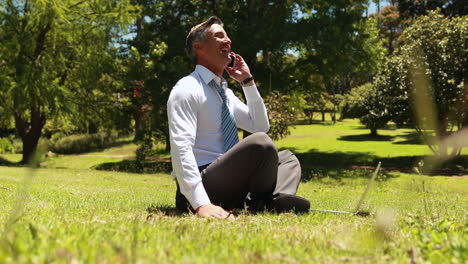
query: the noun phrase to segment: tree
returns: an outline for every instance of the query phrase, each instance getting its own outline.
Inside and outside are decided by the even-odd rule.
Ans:
[[[464,1],[456,0],[423,0],[425,1],[417,0],[398,0],[398,8],[402,17],[407,18],[413,19],[422,16],[428,15],[429,11],[433,11],[440,8],[442,14],[449,17],[460,16],[464,16],[468,14],[468,6]]]
[[[468,62],[468,49],[466,45],[466,33],[468,29],[468,16],[449,19],[437,12],[429,12],[429,16],[422,16],[415,20],[414,24],[402,33],[403,44],[393,57],[389,58],[376,78],[375,83],[379,100],[384,103],[384,108],[389,112],[386,116],[399,123],[406,122],[413,125],[434,153],[444,160],[460,154],[462,145],[448,146],[446,138],[457,135],[468,122],[468,92],[465,81]]]
[[[128,81],[142,80],[144,84],[144,89],[150,92],[149,96],[152,107],[152,118],[151,129],[147,132],[165,136],[166,142],[166,147],[169,147],[168,140],[166,113],[166,103],[171,89],[178,79],[191,72],[193,68],[185,53],[185,38],[191,27],[212,15],[216,15],[222,18],[230,37],[233,41],[233,51],[242,55],[249,64],[264,97],[272,91],[283,87],[284,77],[291,74],[283,74],[295,68],[289,63],[282,63],[281,59],[286,52],[286,40],[290,35],[287,28],[293,12],[294,5],[293,1],[242,1],[234,3],[230,1],[215,1],[211,2],[195,1],[163,1],[139,0],[134,3],[142,5],[142,18],[137,20],[134,29],[136,37],[127,44],[136,48],[140,56],[147,59],[153,66],[149,67],[141,67],[142,71],[128,75]],[[162,56],[157,58],[151,55],[151,45],[165,43],[167,48]],[[283,71],[273,75],[270,67],[277,62],[276,66]],[[258,53],[264,54],[263,59],[257,60]],[[231,86],[240,90],[238,85]],[[255,32],[254,36],[249,32]],[[127,72],[132,73],[131,68]],[[274,87],[268,85],[274,83]]]
[[[361,86],[354,88],[348,93],[345,95],[341,105],[341,118],[359,118],[361,123],[365,125],[370,131],[370,136],[378,136],[378,130],[384,127],[390,121],[390,117],[388,108],[391,106],[391,102],[386,101],[386,100],[376,87],[376,86],[370,83],[368,83]]]
[[[381,11],[376,14],[370,16],[377,20],[381,38],[385,39],[384,45],[387,50],[387,54],[391,55],[398,44],[397,42],[398,38],[403,30],[402,18],[399,13],[398,7],[394,5],[386,5]]]
[[[9,114],[14,117],[16,130],[23,142],[23,163],[29,162],[36,148],[46,121],[65,113],[75,113],[86,112],[89,106],[101,107],[98,99],[110,97],[108,91],[99,89],[104,87],[108,88],[113,81],[110,74],[105,74],[114,57],[111,51],[114,49],[110,44],[114,36],[128,25],[139,11],[126,0],[116,1],[97,0],[91,1],[54,0],[48,1],[8,0],[0,4],[0,69],[2,79],[0,93],[0,102]]]
[[[402,47],[402,55],[406,60],[409,70],[409,77],[411,81],[408,91],[411,99],[410,105],[415,115],[414,123],[417,130],[436,154],[442,157],[459,155],[461,150],[460,146],[453,149],[449,155],[448,145],[440,144],[444,138],[459,130],[468,123],[468,92],[465,81],[466,75],[466,65],[468,65],[468,48],[466,44],[466,32],[468,32],[468,16],[449,19],[436,12],[429,12],[428,16],[418,18],[413,25],[405,31],[403,36],[405,43]],[[435,141],[429,137],[431,133],[435,133]],[[426,108],[432,105],[432,109]]]
[[[351,1],[336,0],[332,1],[258,1],[254,0],[242,1],[204,1],[136,0],[135,4],[142,5],[142,18],[137,20],[134,28],[136,37],[128,43],[137,49],[143,57],[150,58],[150,41],[155,44],[166,43],[167,49],[163,56],[152,61],[159,67],[146,68],[142,77],[131,77],[128,81],[140,79],[144,80],[144,89],[151,92],[152,114],[153,118],[152,130],[164,134],[168,143],[167,123],[165,110],[167,99],[171,89],[177,80],[191,72],[193,67],[185,55],[184,41],[190,27],[206,19],[212,15],[217,15],[224,21],[226,30],[233,41],[231,50],[242,55],[255,75],[255,79],[262,95],[266,97],[276,91],[280,91],[282,95],[288,95],[295,91],[318,94],[326,92],[324,81],[331,90],[335,87],[349,89],[354,83],[367,82],[371,73],[375,71],[376,60],[374,55],[374,33],[362,16],[366,1],[355,0]],[[295,49],[301,54],[299,59],[291,54],[291,49]],[[235,90],[240,91],[239,85],[231,85]]]
[[[296,44],[302,52],[298,64],[312,64],[316,68],[313,72],[320,76],[329,94],[343,94],[352,88],[366,83],[378,69],[378,62],[382,54],[382,49],[378,39],[378,31],[376,27],[376,21],[372,19],[367,19],[362,15],[367,3],[366,1],[312,1],[305,5],[303,10],[306,15],[300,21],[302,40]]]

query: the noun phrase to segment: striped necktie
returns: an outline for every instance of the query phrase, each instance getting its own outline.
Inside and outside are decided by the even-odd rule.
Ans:
[[[236,144],[239,142],[236,123],[234,117],[230,112],[227,105],[226,98],[226,94],[224,89],[218,85],[214,79],[208,84],[212,87],[216,88],[220,95],[222,99],[223,105],[222,103],[221,120],[221,127],[223,134],[223,140],[224,152],[226,152]]]

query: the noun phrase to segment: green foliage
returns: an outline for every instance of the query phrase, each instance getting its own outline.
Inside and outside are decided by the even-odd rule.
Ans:
[[[371,83],[368,83],[352,89],[349,93],[345,94],[342,102],[340,106],[341,112],[341,119],[352,118],[359,118],[367,114],[368,114],[366,107],[367,100],[375,91],[374,87]]]
[[[129,41],[127,49],[128,59],[133,62],[129,64],[128,87],[133,87],[133,80],[144,80],[144,91],[148,92],[144,101],[151,104],[152,128],[167,139],[166,103],[170,90],[178,79],[192,71],[193,67],[185,54],[184,39],[191,27],[216,14],[221,18],[232,41],[232,51],[242,55],[247,62],[263,95],[268,95],[274,91],[292,95],[292,91],[310,94],[325,92],[324,82],[335,85],[343,80],[347,87],[361,82],[376,70],[376,56],[382,52],[377,40],[378,32],[373,21],[367,21],[361,16],[367,1],[233,1],[219,1],[211,2],[183,0],[179,1],[171,1],[135,0],[142,8],[142,16],[138,18],[133,28],[136,37]],[[154,46],[164,43],[167,48],[156,56],[151,53]],[[300,53],[300,59],[290,53],[291,48]],[[134,99],[131,104],[137,109],[141,104]],[[138,53],[131,54],[132,46]]]
[[[429,16],[425,16],[420,18],[409,28],[405,31],[403,37],[406,43],[402,48],[401,55],[406,60],[406,65],[412,65],[412,89],[417,89],[418,83],[415,82],[421,77],[428,78],[428,92],[433,98],[438,116],[436,117],[441,123],[453,122],[457,125],[461,126],[468,122],[468,114],[466,106],[468,98],[464,86],[466,66],[468,63],[468,47],[466,45],[468,26],[468,16],[450,19],[446,18],[435,12],[431,12]],[[423,76],[415,76],[421,74]]]
[[[398,6],[392,5],[387,5],[379,12],[381,13],[370,15],[378,22],[379,34],[387,51],[387,55],[391,55],[398,46],[399,45],[398,40],[399,37],[404,28],[403,20],[398,10]]]
[[[385,127],[390,120],[389,115],[390,114],[387,107],[390,102],[384,100],[382,101],[383,96],[379,92],[374,85],[368,83],[353,89],[349,93],[345,95],[341,108],[341,118],[360,118],[361,123],[371,130],[371,135],[377,135],[377,130]]]
[[[361,117],[360,119],[361,123],[365,125],[366,127],[367,128],[371,130],[371,135],[375,136],[378,135],[377,130],[385,127],[389,120],[386,117],[386,112],[379,112],[377,113],[372,111],[367,114]]]
[[[449,260],[450,262],[457,263],[459,259],[462,259],[468,257],[462,241],[464,239],[460,236],[460,232],[466,234],[468,231],[468,225],[466,224],[458,223],[455,219],[451,218],[426,217],[418,215],[409,214],[404,220],[407,226],[404,228],[411,237],[417,241],[418,251],[413,253],[417,255],[425,257],[418,257],[419,260],[427,259],[429,261],[435,263],[440,263]],[[450,256],[449,258],[445,255],[447,252]]]
[[[13,144],[9,139],[1,138],[0,139],[0,154],[9,153],[14,153],[14,148]]]
[[[117,132],[101,132],[94,134],[79,134],[67,136],[56,138],[52,138],[49,143],[49,147],[51,151],[56,153],[63,154],[73,154],[82,153],[101,148],[108,147],[116,142],[117,136]]]
[[[376,100],[369,99],[369,109],[380,114],[383,119],[391,119],[397,123],[413,124],[420,134],[424,138],[435,154],[446,157],[448,150],[447,146],[438,145],[438,140],[434,141],[430,140],[432,132],[438,139],[449,135],[453,132],[459,130],[468,123],[468,95],[464,85],[466,66],[468,62],[468,48],[466,44],[467,21],[468,16],[449,19],[436,12],[430,12],[428,16],[419,17],[412,26],[406,29],[401,36],[403,43],[399,50],[390,58],[386,62],[374,82],[377,90],[376,95]],[[456,155],[460,154],[460,148],[453,148],[451,155]]]
[[[427,0],[423,1],[411,0],[397,0],[399,12],[405,18],[413,19],[422,16],[428,15],[429,11],[433,11],[438,9],[446,16],[452,17],[453,16],[463,16],[468,15],[468,10],[467,5],[463,1],[445,0]]]
[[[146,133],[144,136],[143,140],[135,152],[136,156],[136,162],[139,163],[143,162],[146,158],[150,152],[153,146],[153,141],[152,137],[150,133]]]
[[[377,26],[376,19],[365,19],[362,15],[366,1],[307,1],[304,11],[306,15],[302,18],[300,23],[302,31],[297,45],[301,52],[298,64],[299,68],[304,64],[311,64],[312,68],[308,65],[303,74],[310,75],[317,75],[330,94],[342,94],[354,87],[365,83],[378,69],[379,62],[384,53]]]
[[[14,139],[13,140],[14,153],[21,153],[23,148],[22,144],[23,144],[21,140],[16,138]]]
[[[268,133],[270,137],[274,140],[280,139],[290,134],[289,126],[295,123],[296,117],[296,113],[290,103],[290,96],[281,94],[278,92],[274,92],[265,98],[265,104],[267,108],[270,124],[270,129]]]
[[[115,50],[110,44],[117,34],[126,28],[138,12],[137,8],[130,4],[129,0],[115,1],[111,2],[102,0],[92,1],[55,0],[51,1],[22,1],[6,1],[0,10],[0,44],[0,70],[1,74],[0,101],[8,116],[14,117],[18,135],[23,139],[23,162],[27,162],[35,149],[46,121],[65,114],[73,114],[75,123],[86,123],[115,107],[112,103],[112,89],[119,85],[112,75]]]

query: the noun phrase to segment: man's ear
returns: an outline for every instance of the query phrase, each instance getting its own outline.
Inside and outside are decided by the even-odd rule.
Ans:
[[[193,47],[195,51],[198,51],[202,48],[203,44],[204,43],[199,42],[195,42],[194,44],[193,42]]]
[[[193,46],[193,50],[195,53],[197,57],[202,56],[203,52],[203,43],[201,42],[196,42],[191,46]]]

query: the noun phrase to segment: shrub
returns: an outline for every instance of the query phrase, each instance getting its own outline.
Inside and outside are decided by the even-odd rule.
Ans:
[[[278,140],[287,136],[290,134],[289,127],[291,125],[296,121],[296,114],[293,108],[290,103],[290,97],[275,91],[270,95],[265,98],[265,104],[267,108],[270,122],[270,129],[268,135],[274,140]]]
[[[12,143],[9,139],[6,139],[0,138],[0,154],[9,153],[14,153],[14,147]]]
[[[21,139],[15,138],[14,140],[13,138],[12,144],[14,149],[14,153],[20,154],[21,152],[22,154],[23,148],[23,143]]]
[[[368,83],[353,89],[343,97],[345,98],[341,103],[341,118],[359,118],[362,124],[364,124],[367,128],[371,130],[371,135],[377,136],[377,130],[383,128],[390,120],[389,111],[383,103],[384,97],[380,95],[373,84]]]
[[[351,91],[345,95],[341,103],[341,119],[352,118],[360,118],[368,114],[368,110],[366,108],[366,104],[371,94],[376,92],[374,88],[370,82],[361,86],[351,89]]]
[[[56,140],[51,139],[49,147],[51,151],[56,153],[63,154],[73,154],[82,153],[101,148],[107,147],[116,142],[117,136],[117,132],[100,132],[95,134],[79,134],[67,136],[60,137]]]

